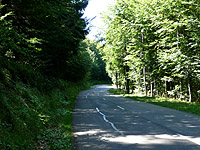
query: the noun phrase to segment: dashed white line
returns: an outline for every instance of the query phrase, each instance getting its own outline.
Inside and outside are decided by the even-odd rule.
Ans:
[[[104,97],[103,100],[106,100]]]
[[[120,106],[116,106],[119,108],[123,110],[126,110],[122,107]]]
[[[104,121],[110,124],[114,130],[121,134],[123,136],[125,135],[117,129],[113,123],[107,120],[105,114],[104,114],[101,112],[100,111],[98,108],[96,108],[97,112],[103,116]]]

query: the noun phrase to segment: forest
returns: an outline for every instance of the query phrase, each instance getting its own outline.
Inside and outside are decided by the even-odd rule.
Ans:
[[[196,0],[147,0],[117,0],[113,6],[104,15],[104,21],[108,28],[103,31],[103,36],[105,40],[104,45],[103,56],[106,63],[106,68],[109,75],[118,88],[126,91],[126,93],[139,93],[148,96],[165,96],[191,102],[200,101],[200,19],[200,1]]]
[[[140,94],[152,97],[170,97],[189,102],[200,102],[200,0],[118,0],[102,15],[106,26],[96,41],[91,41],[86,37],[89,31],[87,18],[83,18],[84,11],[88,4],[88,0],[0,0],[0,149],[4,150],[55,149],[68,150],[73,149],[73,142],[71,124],[73,105],[78,94],[82,90],[89,89],[91,84],[104,83],[109,83],[111,79],[113,83],[119,89],[128,93]]]
[[[87,19],[82,18],[85,9],[88,3],[88,0],[0,0],[0,149],[5,150],[13,150],[18,149],[22,150],[45,149],[72,149],[71,128],[71,115],[73,104],[78,93],[82,90],[90,88],[91,83],[105,82],[110,80],[105,70],[105,63],[101,60],[100,45],[86,38],[88,31],[87,27],[88,23]]]

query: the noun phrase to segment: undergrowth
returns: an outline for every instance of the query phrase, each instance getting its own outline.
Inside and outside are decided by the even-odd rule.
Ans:
[[[84,81],[77,83],[69,82],[61,80],[48,78],[39,73],[38,72],[27,67],[27,68],[22,67],[18,64],[10,64],[10,62],[6,62],[0,61],[0,131],[0,149],[3,150],[54,150],[58,149],[61,150],[69,150],[73,149],[72,143],[71,122],[72,114],[72,110],[73,104],[78,93],[82,90],[88,88],[88,85]]]

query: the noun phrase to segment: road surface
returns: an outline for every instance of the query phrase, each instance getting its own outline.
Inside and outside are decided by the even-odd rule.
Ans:
[[[106,85],[96,85],[93,89],[82,92],[78,95],[73,114],[72,123],[73,130],[75,138],[75,146],[77,150],[200,150],[200,116],[195,115],[170,109],[154,105],[136,101],[131,99],[109,93],[107,90],[113,87]]]

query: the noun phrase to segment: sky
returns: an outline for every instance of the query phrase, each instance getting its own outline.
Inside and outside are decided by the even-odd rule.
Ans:
[[[95,39],[95,35],[99,34],[98,33],[98,29],[103,26],[103,23],[101,17],[101,13],[107,10],[108,6],[113,3],[114,3],[114,0],[89,0],[89,2],[87,8],[86,7],[85,12],[83,18],[87,17],[88,20],[89,18],[89,20],[93,18],[94,18],[94,19],[90,21],[90,26],[91,26],[90,30],[91,30],[89,34],[87,36],[90,40],[94,40]]]

